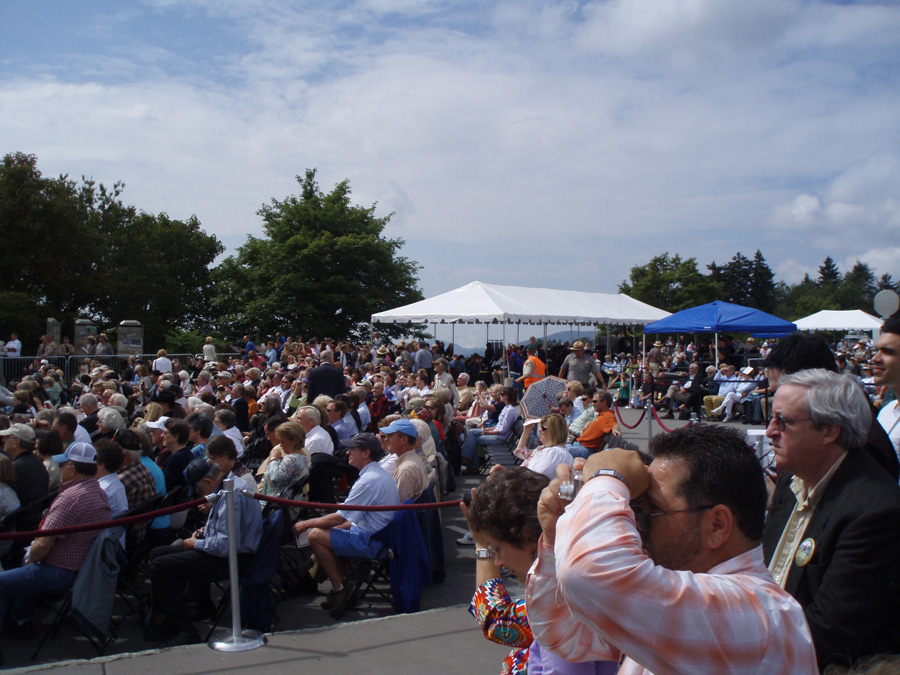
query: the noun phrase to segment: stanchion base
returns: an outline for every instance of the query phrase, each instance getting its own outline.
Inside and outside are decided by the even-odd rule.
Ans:
[[[216,631],[208,642],[208,646],[216,651],[229,652],[239,652],[252,650],[264,646],[267,642],[265,635],[257,631],[248,629],[244,629],[239,637],[235,638],[231,629]]]

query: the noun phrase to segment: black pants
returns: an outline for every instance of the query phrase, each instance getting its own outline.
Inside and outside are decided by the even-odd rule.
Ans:
[[[210,583],[228,578],[229,574],[228,558],[217,556],[201,551],[184,549],[183,544],[159,547],[151,551],[149,555],[153,597],[153,613],[165,615],[165,624],[173,633],[180,630],[194,631],[186,607],[187,590],[190,585],[193,597],[200,595],[208,597]],[[243,553],[238,555],[238,563],[239,571],[244,569],[252,559],[253,553]]]

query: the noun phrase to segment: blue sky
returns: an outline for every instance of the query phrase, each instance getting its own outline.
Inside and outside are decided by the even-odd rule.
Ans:
[[[126,182],[125,201],[149,211],[196,217],[231,249],[261,231],[260,204],[298,191],[293,177],[316,166],[323,189],[349,178],[355,202],[395,214],[386,235],[406,239],[404,254],[420,263],[425,295],[437,294],[473,281],[613,292],[632,267],[663,251],[696,257],[701,266],[760,248],[780,279],[794,283],[831,254],[845,271],[858,258],[900,279],[900,3],[793,0],[613,0],[594,2],[367,0],[313,3],[252,0],[160,0],[80,3],[40,1],[0,4],[0,150],[35,153],[45,174],[86,175],[105,183]]]

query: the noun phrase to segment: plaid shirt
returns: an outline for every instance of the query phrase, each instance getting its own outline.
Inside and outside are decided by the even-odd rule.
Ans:
[[[373,398],[368,406],[371,418],[371,422],[366,431],[377,433],[378,429],[378,425],[383,418],[387,416],[390,406],[390,402],[385,395],[378,398]]]
[[[623,675],[675,673],[758,673],[794,675],[818,673],[811,635],[800,604],[774,583],[764,564],[761,546],[719,564],[704,575],[672,570],[656,565],[643,553],[626,487],[616,479],[599,477],[588,482],[557,524],[556,553],[540,542],[539,557],[528,576],[526,601],[529,620],[536,639],[546,648],[573,661],[625,658],[618,672]]]
[[[152,474],[140,461],[135,461],[118,471],[118,476],[125,489],[129,510],[141,505],[157,495],[156,484]],[[144,539],[151,520],[145,520],[127,527],[126,534],[126,545],[130,547],[141,543]]]
[[[111,514],[106,495],[95,477],[87,476],[61,484],[58,495],[51,505],[40,529],[47,530],[110,520]],[[53,546],[42,562],[65,569],[76,571],[80,569],[91,545],[100,531],[95,530],[65,535],[57,535]]]

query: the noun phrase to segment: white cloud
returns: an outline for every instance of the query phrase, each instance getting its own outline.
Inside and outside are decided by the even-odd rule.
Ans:
[[[386,234],[407,239],[406,253],[422,263],[425,291],[434,295],[472,280],[612,290],[631,268],[664,251],[697,257],[701,266],[760,248],[785,281],[795,281],[829,254],[839,259],[878,250],[877,241],[896,241],[900,224],[897,129],[900,91],[894,66],[900,42],[900,7],[791,1],[617,0],[580,4],[573,2],[436,3],[419,0],[295,4],[236,0],[148,3],[158,22],[188,13],[203,15],[235,44],[222,53],[204,47],[203,34],[191,45],[160,44],[144,33],[126,52],[80,54],[75,70],[45,54],[31,54],[29,73],[0,80],[0,138],[15,139],[15,148],[37,154],[41,170],[127,182],[126,201],[180,218],[196,213],[206,228],[230,243],[260,231],[259,204],[298,191],[293,176],[317,166],[323,190],[349,178],[357,204],[378,203],[378,215],[397,212]],[[140,25],[140,11],[115,17],[122,27]]]

